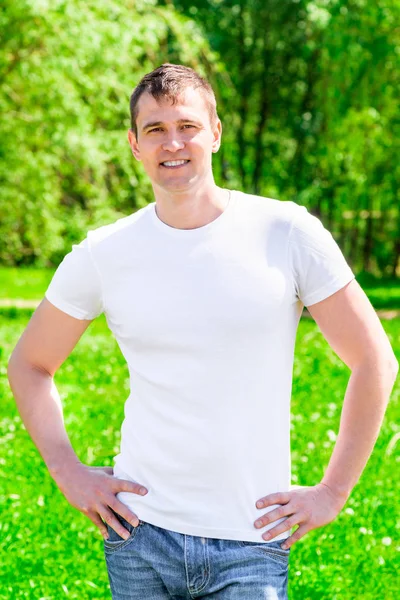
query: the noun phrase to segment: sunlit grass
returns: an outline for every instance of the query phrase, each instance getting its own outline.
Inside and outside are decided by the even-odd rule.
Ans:
[[[1,339],[0,346],[0,550],[2,558],[0,600],[19,598],[56,600],[66,598],[79,600],[111,598],[103,553],[102,539],[97,529],[85,516],[69,505],[49,475],[39,454],[21,422],[6,379],[6,361],[32,311],[2,310],[0,314]],[[399,432],[399,384],[397,384],[386,413],[382,429],[370,461],[341,514],[328,526],[311,532],[292,547],[290,558],[289,597],[293,600],[358,600],[395,599],[398,591],[399,527],[399,493],[398,474],[400,445],[394,443]],[[94,465],[111,465],[118,449],[124,402],[128,394],[128,372],[123,358],[102,316],[91,325],[55,377],[63,403],[66,427],[75,451],[83,462]],[[350,372],[329,347],[313,321],[302,320],[299,326],[295,357],[292,404],[292,484],[313,485],[321,480],[332,450],[339,425],[341,405]],[[400,349],[400,325],[397,319],[383,324],[397,353]]]
[[[55,269],[50,269],[30,267],[18,268],[0,267],[0,298],[20,299],[31,300],[40,300],[43,296],[46,289],[54,273]]]

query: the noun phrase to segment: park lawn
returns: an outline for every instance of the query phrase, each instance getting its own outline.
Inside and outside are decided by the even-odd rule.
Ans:
[[[6,267],[0,266],[0,298],[7,299],[41,300],[48,286],[56,269],[51,269],[31,267]]]
[[[33,311],[2,308],[0,312],[1,339],[0,344],[0,479],[0,550],[2,558],[0,600],[29,599],[58,600],[62,598],[79,600],[111,598],[103,553],[102,537],[94,524],[68,503],[50,477],[38,452],[21,422],[7,382],[6,373],[7,358]],[[294,600],[359,600],[394,599],[398,597],[399,521],[399,485],[398,481],[399,445],[394,445],[400,430],[399,387],[397,382],[390,401],[379,437],[369,462],[340,515],[329,525],[309,533],[292,547],[290,555],[289,597]],[[92,323],[70,356],[54,377],[63,402],[66,428],[77,455],[84,463],[94,465],[113,465],[113,455],[118,453],[124,401],[129,394],[127,367],[102,315]],[[291,439],[293,484],[313,485],[321,480],[332,450],[339,423],[341,406],[350,371],[331,350],[313,321],[302,319],[299,325],[296,347],[293,380]],[[400,321],[396,319],[382,323],[398,356],[400,352]]]
[[[400,278],[390,279],[379,279],[363,273],[361,274],[356,274],[356,278],[359,283],[369,298],[373,306],[377,309],[386,309],[391,310],[395,309],[400,310]]]
[[[55,271],[55,269],[28,267],[13,268],[0,266],[0,299],[29,300],[41,300],[48,286]],[[373,277],[367,274],[356,274],[356,278],[366,293],[375,309],[395,309],[400,310],[400,279],[388,279],[384,280]]]

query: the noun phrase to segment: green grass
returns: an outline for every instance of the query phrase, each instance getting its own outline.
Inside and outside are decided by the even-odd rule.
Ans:
[[[368,274],[361,273],[355,276],[357,280],[368,296],[373,306],[377,309],[400,309],[400,278],[392,279],[378,279]]]
[[[20,299],[31,300],[41,300],[54,273],[55,269],[35,268],[30,268],[26,267],[22,268],[0,267],[0,298]]]
[[[55,600],[65,598],[78,600],[111,598],[100,533],[93,523],[68,503],[50,477],[38,452],[21,422],[6,379],[6,360],[33,311],[2,308],[0,315],[1,338],[0,345],[0,551],[2,558],[0,600],[12,600],[21,598]],[[389,444],[400,431],[399,407],[400,385],[396,383],[374,451],[359,481],[340,515],[329,525],[310,532],[292,547],[290,558],[289,597],[293,600],[359,600],[396,599],[398,593],[399,523],[399,448]],[[84,463],[92,465],[112,465],[119,444],[124,402],[128,394],[128,371],[115,342],[102,316],[93,322],[55,378],[63,403],[66,428],[76,453]],[[313,485],[321,480],[334,445],[333,438],[338,429],[342,402],[350,372],[329,347],[313,321],[302,320],[299,326],[295,357],[292,404],[292,484]],[[398,356],[400,351],[400,321],[396,319],[382,323]]]

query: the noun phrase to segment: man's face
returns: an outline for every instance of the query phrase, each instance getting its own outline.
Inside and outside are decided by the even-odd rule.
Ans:
[[[143,93],[139,99],[137,120],[138,140],[129,129],[128,138],[135,158],[141,161],[153,185],[170,193],[187,191],[202,184],[211,174],[212,164],[212,153],[219,150],[222,128],[220,120],[212,131],[207,109],[201,94],[192,88],[188,88],[182,92],[177,104],[172,105],[171,101],[163,101],[159,104],[150,93]],[[162,163],[184,159],[185,163],[175,166]]]

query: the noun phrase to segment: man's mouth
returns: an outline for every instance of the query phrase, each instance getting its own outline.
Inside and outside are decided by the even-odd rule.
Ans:
[[[170,169],[175,169],[183,167],[185,165],[190,162],[190,160],[184,159],[180,160],[170,161],[166,161],[162,163],[160,163],[160,166]]]

